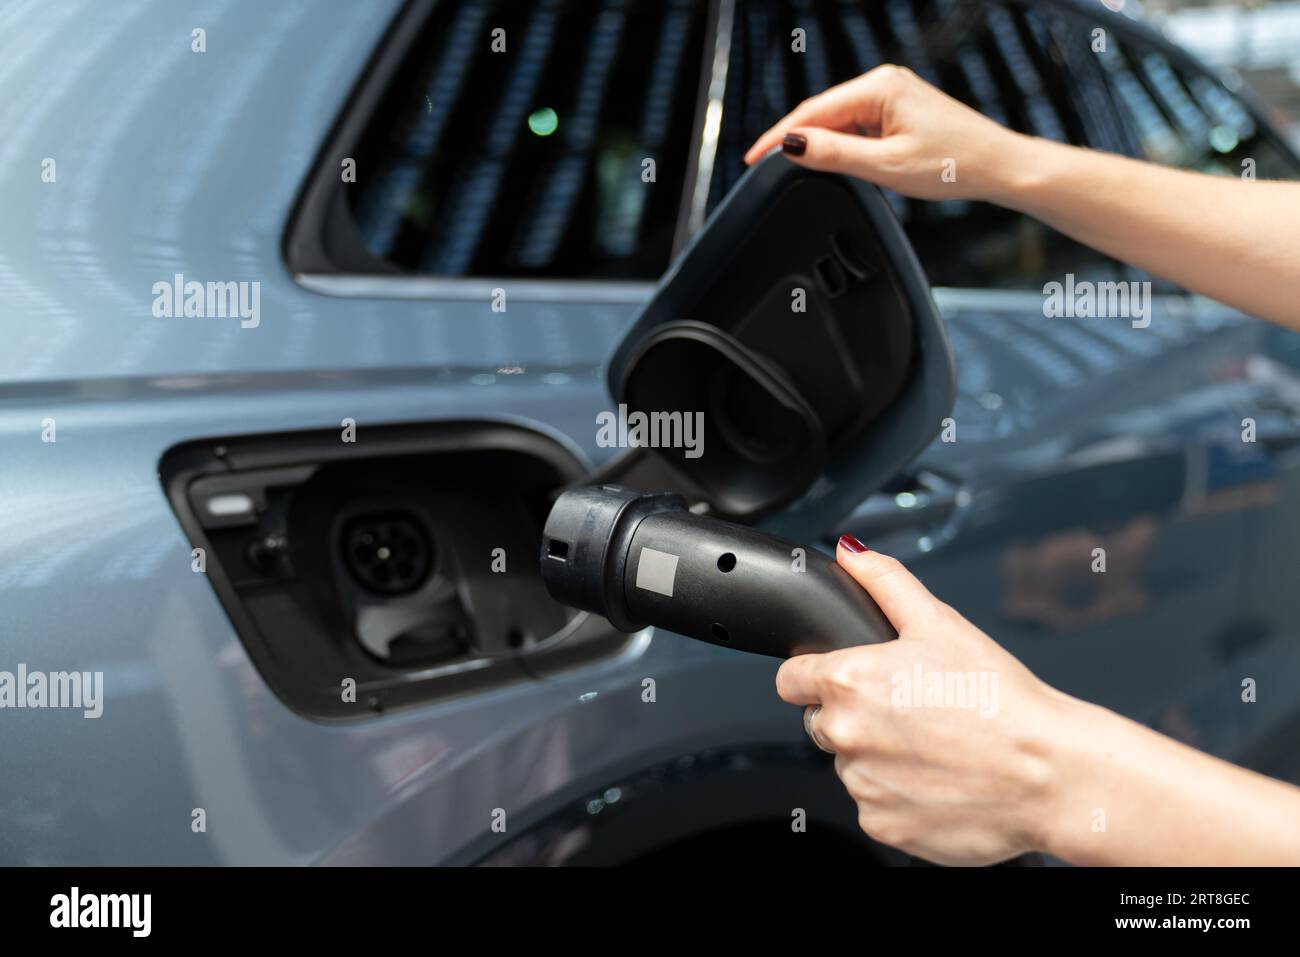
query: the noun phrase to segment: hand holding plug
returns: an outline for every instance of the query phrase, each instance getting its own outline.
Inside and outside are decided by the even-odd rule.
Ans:
[[[1069,699],[1050,688],[970,622],[934,596],[897,560],[864,548],[857,540],[845,535],[837,548],[837,561],[873,598],[900,634],[894,641],[790,658],[777,673],[777,693],[790,704],[818,707],[808,729],[822,746],[836,754],[835,770],[859,807],[859,824],[873,839],[943,864],[990,864],[1044,846],[1041,822],[1050,818],[1056,772],[1049,737]]]

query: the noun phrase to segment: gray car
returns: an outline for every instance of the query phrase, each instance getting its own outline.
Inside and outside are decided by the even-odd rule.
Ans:
[[[542,519],[557,490],[597,475],[623,452],[599,438],[599,415],[615,406],[602,370],[660,279],[743,175],[742,151],[798,100],[882,62],[901,62],[1001,122],[1039,135],[1225,175],[1294,178],[1300,165],[1253,98],[1128,17],[1073,0],[710,0],[438,0],[297,3],[9,2],[0,14],[0,672],[18,692],[0,705],[0,864],[325,864],[899,862],[905,858],[866,839],[830,765],[774,690],[775,661],[648,630],[628,635],[551,602],[536,572]],[[1231,761],[1299,781],[1294,531],[1299,518],[1300,338],[1138,273],[1017,214],[981,205],[888,198],[933,288],[956,362],[956,400],[928,449],[883,481],[874,469],[811,483],[799,502],[760,521],[827,547],[845,531],[894,556],[1048,681]],[[1049,315],[1046,286],[1082,280],[1150,291],[1135,321]]]

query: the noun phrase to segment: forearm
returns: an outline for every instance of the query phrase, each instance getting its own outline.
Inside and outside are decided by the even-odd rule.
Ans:
[[[1052,783],[1038,814],[1041,844],[1046,852],[1077,865],[1300,865],[1300,789],[1218,760],[1099,707],[1061,696],[1059,721],[1048,731],[1053,740],[1047,744]]]
[[[1188,289],[1233,306],[1249,314],[1300,329],[1300,183],[1248,181],[1175,170],[1153,164],[1022,136],[1009,152],[1007,169],[995,179],[987,199],[1033,216],[1085,244]]]

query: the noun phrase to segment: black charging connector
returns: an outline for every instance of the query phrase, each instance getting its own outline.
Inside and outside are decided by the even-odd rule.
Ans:
[[[779,658],[890,640],[898,635],[868,593],[828,554],[753,529],[690,512],[684,499],[674,494],[648,494],[614,485],[570,489],[558,498],[545,524],[541,553],[542,576],[550,594],[561,603],[600,614],[622,631],[631,632],[651,625],[717,645]]]

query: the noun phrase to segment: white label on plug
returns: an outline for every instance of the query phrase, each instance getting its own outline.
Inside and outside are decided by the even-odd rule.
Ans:
[[[650,591],[672,598],[676,571],[679,556],[643,546],[640,552],[637,570],[636,586],[641,589]]]

